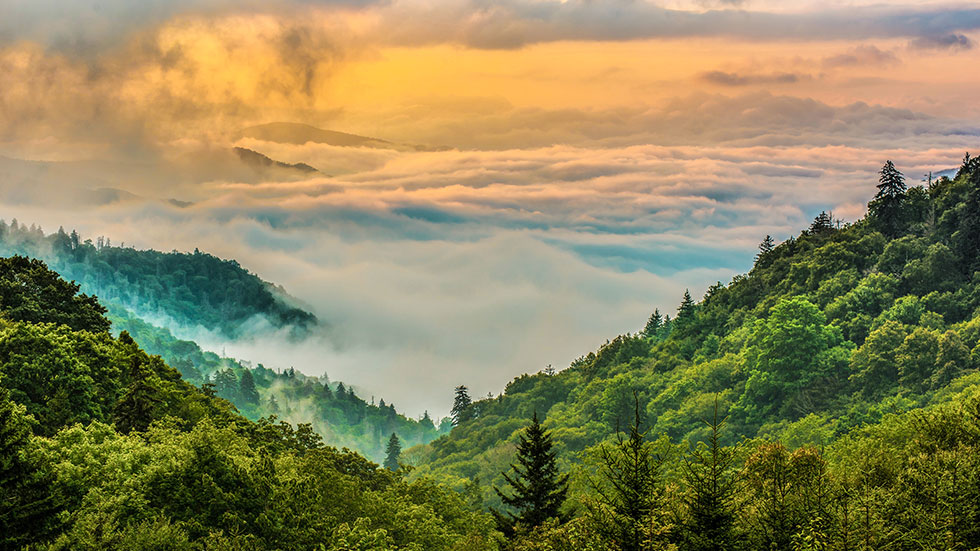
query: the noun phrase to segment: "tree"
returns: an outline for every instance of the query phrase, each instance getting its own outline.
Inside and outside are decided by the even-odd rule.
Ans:
[[[239,380],[232,369],[229,368],[216,372],[214,380],[215,390],[218,396],[234,403],[239,400],[238,389],[239,391]]]
[[[629,434],[626,438],[618,431],[616,445],[599,447],[598,462],[599,480],[590,479],[590,484],[596,493],[596,501],[589,506],[590,516],[594,519],[597,529],[609,540],[615,542],[620,551],[641,551],[655,521],[652,517],[661,493],[661,471],[665,457],[654,450],[654,445],[646,440],[646,431],[642,431],[639,399],[634,392],[634,420],[628,430]]]
[[[494,486],[494,490],[504,504],[516,510],[505,515],[497,511],[493,511],[500,529],[506,534],[512,534],[517,523],[528,529],[539,526],[547,519],[555,518],[562,522],[568,518],[561,510],[566,499],[568,490],[568,474],[559,474],[555,453],[550,435],[541,425],[535,411],[531,422],[519,437],[516,454],[516,463],[510,465],[513,474],[503,473],[503,477],[513,490],[510,496]]]
[[[688,289],[685,289],[685,291],[678,309],[677,314],[674,320],[678,326],[685,325],[691,321],[694,315],[695,309],[695,304]]]
[[[907,188],[903,174],[888,159],[879,173],[878,191],[869,205],[869,213],[878,223],[883,232],[887,235],[895,237],[902,225],[903,209]]]
[[[656,336],[663,325],[663,316],[660,314],[659,309],[655,309],[654,313],[649,318],[642,332],[644,337],[651,338]]]
[[[756,256],[755,260],[757,264],[766,257],[775,249],[775,244],[774,240],[771,235],[767,234],[759,246],[759,252]]]
[[[828,548],[826,540],[829,517],[828,508],[830,484],[826,472],[826,463],[814,447],[804,447],[790,453],[783,444],[766,442],[758,445],[752,454],[747,458],[743,471],[746,493],[754,510],[752,529],[747,532],[751,542],[750,549],[794,549],[793,541],[801,532],[804,527],[813,529],[809,534],[816,537],[823,546],[814,548],[823,549]]]
[[[705,421],[709,429],[708,442],[702,442],[690,449],[683,462],[683,478],[686,488],[684,499],[687,513],[683,532],[687,545],[682,548],[694,551],[725,551],[735,549],[736,544],[735,523],[735,500],[738,489],[738,479],[734,470],[736,452],[735,448],[721,446],[720,432],[726,420],[719,420],[718,402],[716,397],[713,421]]]
[[[401,453],[401,445],[398,436],[393,432],[388,441],[386,448],[386,458],[383,465],[387,469],[391,471],[397,471],[399,467],[399,462],[398,460]]]
[[[255,385],[254,377],[249,369],[244,369],[239,382],[239,395],[245,404],[254,405],[258,404],[260,400],[260,397]]]
[[[26,415],[25,408],[9,399],[9,391],[0,385],[0,549],[17,549],[26,544],[43,540],[55,525],[61,504],[52,487],[54,479],[49,470],[33,451],[31,443],[31,418]]]
[[[811,234],[818,235],[832,231],[834,228],[833,221],[831,215],[825,211],[821,211],[815,218],[810,227],[809,231]]]
[[[957,177],[966,178],[968,183],[968,194],[960,215],[958,227],[952,238],[953,244],[961,260],[964,272],[969,276],[980,269],[980,158],[970,159],[968,155]]]
[[[115,407],[114,414],[115,424],[119,431],[126,434],[132,431],[145,431],[153,420],[156,409],[163,401],[160,397],[160,390],[150,382],[150,373],[143,367],[141,359],[137,353],[133,353],[130,358],[129,386]],[[124,332],[120,339],[129,335]]]
[[[65,281],[42,261],[21,256],[14,256],[9,258],[0,258],[0,306],[7,319],[35,323],[47,323],[64,324],[75,330],[84,330],[96,333],[109,331],[110,324],[104,315],[106,311],[94,297],[78,293],[80,286],[75,283]]]
[[[819,397],[819,391],[842,370],[849,355],[848,351],[837,347],[843,343],[839,328],[825,325],[825,317],[818,307],[803,297],[783,298],[770,310],[768,319],[757,321],[745,349],[745,357],[751,372],[742,399],[751,403],[759,415],[753,420],[761,422],[768,413],[780,407],[783,414],[804,413]]]
[[[455,388],[454,404],[451,410],[451,415],[453,422],[453,426],[457,426],[474,418],[474,413],[472,405],[472,401],[468,393],[468,388],[464,385],[460,385]]]

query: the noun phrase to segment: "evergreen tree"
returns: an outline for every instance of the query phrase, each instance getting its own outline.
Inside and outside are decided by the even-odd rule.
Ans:
[[[228,368],[218,372],[215,376],[214,381],[215,389],[218,396],[234,403],[240,401],[240,397],[238,393],[239,389],[239,383],[238,378],[232,369]]]
[[[903,206],[905,201],[907,188],[903,175],[889,159],[879,172],[880,176],[877,193],[869,205],[869,213],[877,222],[884,234],[891,236],[897,235],[903,224]]]
[[[763,259],[770,253],[775,249],[775,244],[774,240],[771,235],[767,234],[764,239],[759,246],[759,253],[757,254],[755,259],[756,263]]]
[[[457,426],[474,418],[474,413],[472,401],[468,393],[468,388],[464,385],[458,385],[455,389],[454,403],[451,412],[453,426]]]
[[[655,309],[655,311],[648,320],[642,332],[642,336],[649,338],[657,336],[659,331],[663,325],[663,317],[659,311],[659,309]]]
[[[0,549],[19,549],[22,545],[43,540],[57,523],[57,514],[62,505],[52,487],[54,478],[46,466],[41,463],[36,454],[32,453],[30,419],[25,412],[25,408],[9,399],[9,391],[0,385]]]
[[[678,308],[677,314],[674,320],[676,326],[678,329],[685,327],[693,320],[695,311],[695,304],[689,291],[686,288],[681,303]]]
[[[383,465],[387,469],[391,471],[397,471],[399,467],[399,463],[398,460],[401,453],[401,446],[400,441],[396,433],[392,432],[386,447],[386,458]]]
[[[736,456],[735,449],[721,446],[720,432],[725,420],[719,420],[718,402],[716,397],[713,420],[707,423],[710,431],[707,443],[703,442],[692,448],[684,459],[683,478],[686,488],[684,499],[687,511],[683,534],[687,544],[684,548],[694,551],[728,551],[736,548],[735,519],[735,498],[738,490],[735,469]]]
[[[431,430],[435,429],[435,425],[429,414],[426,409],[422,418],[419,422],[420,426],[425,430]]]
[[[810,227],[809,231],[811,234],[818,235],[831,231],[834,229],[832,217],[827,211],[821,211],[815,218]]]
[[[961,260],[964,272],[969,276],[980,269],[980,158],[971,159],[967,158],[958,176],[967,179],[969,187],[967,196],[960,216],[957,231],[952,235],[954,245]]]
[[[133,353],[130,358],[129,385],[126,391],[115,406],[114,415],[114,421],[117,428],[120,432],[127,434],[132,431],[145,431],[154,419],[156,409],[163,401],[160,395],[160,390],[150,382],[150,372],[144,367],[138,353]],[[125,339],[132,340],[127,333],[123,332],[120,336],[121,342]]]
[[[527,528],[532,528],[540,525],[546,520],[555,518],[564,523],[568,516],[561,511],[568,492],[568,474],[559,474],[556,457],[551,438],[541,425],[535,411],[531,423],[519,437],[516,454],[516,463],[511,465],[512,474],[503,473],[503,477],[513,490],[510,496],[496,487],[493,488],[504,504],[517,510],[506,515],[493,511],[499,527],[506,534],[512,534],[516,525],[520,524]]]
[[[591,516],[595,519],[598,530],[609,540],[616,542],[620,551],[640,551],[647,548],[644,544],[654,520],[652,516],[661,492],[660,479],[664,457],[655,452],[653,444],[646,440],[646,431],[642,431],[639,401],[634,392],[634,422],[630,425],[628,438],[624,438],[622,433],[617,433],[617,443],[614,447],[600,446],[598,454],[600,480],[591,479],[590,483],[596,493],[596,503],[589,506]]]
[[[249,369],[244,369],[239,384],[239,396],[244,403],[250,405],[255,405],[259,403],[260,397],[255,385],[254,377]]]

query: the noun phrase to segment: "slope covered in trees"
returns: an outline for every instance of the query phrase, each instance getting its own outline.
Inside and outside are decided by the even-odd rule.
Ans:
[[[420,419],[411,419],[397,412],[394,405],[381,399],[376,404],[372,396],[369,402],[357,395],[354,388],[339,381],[330,381],[326,376],[310,377],[292,368],[273,370],[261,364],[255,365],[246,360],[236,360],[203,350],[193,341],[178,339],[168,330],[148,323],[117,306],[110,304],[108,314],[115,331],[126,331],[150,353],[160,356],[181,373],[184,380],[198,386],[211,385],[216,395],[229,401],[246,417],[253,420],[272,415],[294,424],[308,424],[332,446],[350,448],[375,461],[381,462],[386,456],[387,443],[392,433],[396,433],[406,447],[429,442],[450,428],[449,420],[445,420],[437,425],[426,412]]]
[[[127,331],[150,353],[161,356],[192,385],[212,384],[218,396],[232,402],[241,413],[252,420],[271,415],[292,423],[310,423],[331,445],[353,449],[378,462],[385,457],[386,442],[391,433],[396,431],[407,447],[428,442],[443,432],[427,414],[418,420],[399,415],[392,404],[367,402],[341,383],[310,377],[278,365],[278,371],[202,350],[194,341],[176,338],[171,330],[146,321],[169,320],[172,327],[216,329],[229,339],[265,329],[290,328],[291,337],[299,337],[318,322],[314,316],[293,305],[294,301],[281,289],[263,281],[238,265],[197,251],[191,254],[114,247],[102,237],[93,244],[61,231],[46,236],[37,226],[27,227],[14,221],[8,226],[0,220],[0,251],[24,253],[51,260],[52,265],[80,283],[81,289],[99,297],[116,332]],[[53,290],[41,300],[58,300]],[[45,270],[54,281],[59,276]]]
[[[282,289],[262,280],[242,267],[234,260],[224,260],[196,250],[192,253],[162,252],[112,246],[109,240],[101,237],[94,242],[81,237],[74,231],[67,233],[63,230],[47,235],[35,225],[28,227],[14,220],[8,225],[0,220],[0,254],[7,256],[16,254],[40,258],[66,278],[78,282],[84,291],[106,301],[116,303],[144,318],[169,319],[171,327],[207,328],[229,338],[239,337],[267,322],[273,329],[288,328],[299,335],[318,323],[316,317],[302,308]]]
[[[0,450],[0,549],[327,549],[493,549],[495,538],[491,516],[472,510],[461,496],[425,480],[405,481],[402,473],[382,469],[355,453],[325,447],[309,425],[292,426],[272,418],[251,422],[237,414],[227,401],[215,396],[212,387],[194,388],[158,356],[147,355],[126,331],[113,338],[100,305],[33,259],[0,259]]]
[[[619,336],[560,372],[525,375],[510,382],[499,397],[474,401],[450,435],[406,452],[418,465],[416,473],[437,476],[461,488],[478,478],[485,503],[499,507],[499,500],[488,487],[502,484],[518,432],[536,411],[553,436],[562,468],[573,471],[598,446],[612,443],[617,429],[628,426],[638,405],[641,423],[652,435],[663,436],[675,444],[709,442],[715,404],[725,422],[720,446],[759,438],[782,442],[790,453],[804,444],[835,445],[894,415],[948,401],[957,391],[969,394],[980,380],[980,271],[980,161],[967,157],[955,178],[943,178],[926,187],[906,188],[898,169],[887,163],[867,218],[843,226],[823,212],[808,229],[776,246],[767,236],[752,270],[724,285],[716,284],[696,303],[686,295],[673,320],[653,315],[642,332]],[[578,486],[585,494],[588,483],[579,476]]]

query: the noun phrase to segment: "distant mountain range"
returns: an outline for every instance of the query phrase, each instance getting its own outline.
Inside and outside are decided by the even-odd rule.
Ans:
[[[296,163],[290,164],[272,159],[265,155],[247,148],[239,147],[233,149],[241,160],[245,164],[259,172],[264,172],[273,169],[281,169],[289,171],[294,171],[307,175],[320,172],[317,169],[305,163]]]

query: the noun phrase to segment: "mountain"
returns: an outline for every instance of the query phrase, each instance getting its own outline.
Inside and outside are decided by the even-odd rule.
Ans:
[[[249,149],[240,147],[236,147],[232,150],[237,154],[241,161],[258,172],[263,173],[273,170],[292,172],[307,176],[319,172],[316,168],[304,163],[297,163],[289,164],[271,159],[265,155]]]
[[[226,261],[205,253],[169,253],[112,246],[109,240],[99,237],[94,244],[76,234],[60,231],[46,236],[39,228],[0,221],[0,254],[26,254],[43,259],[79,283],[82,291],[97,297],[108,310],[114,333],[128,332],[151,354],[160,356],[188,382],[199,386],[213,383],[216,394],[234,404],[240,412],[253,421],[273,414],[289,423],[308,423],[331,445],[353,449],[374,460],[383,460],[385,443],[393,431],[409,446],[426,443],[449,429],[449,424],[438,424],[427,416],[417,420],[400,415],[390,403],[368,403],[357,395],[358,391],[340,382],[306,376],[291,369],[278,371],[202,350],[196,341],[174,337],[174,332],[191,336],[203,328],[217,330],[225,338],[234,339],[270,331],[286,330],[286,338],[301,339],[321,323],[279,287],[262,280],[233,261]],[[243,396],[240,384],[248,370],[256,391]]]
[[[407,453],[416,463],[416,476],[432,476],[466,489],[468,480],[480,480],[486,504],[501,505],[491,486],[503,487],[517,433],[535,413],[546,421],[562,467],[573,472],[603,447],[616,444],[616,435],[633,421],[635,411],[649,436],[666,438],[682,449],[712,440],[711,419],[724,419],[721,444],[747,446],[760,440],[780,442],[791,451],[807,444],[838,451],[881,424],[895,428],[897,414],[907,424],[951,400],[971,412],[980,388],[980,164],[975,158],[958,170],[954,178],[939,178],[927,189],[920,186],[872,201],[868,217],[842,226],[823,212],[809,228],[775,246],[764,242],[751,272],[711,287],[700,302],[685,299],[672,319],[656,312],[641,332],[618,336],[559,372],[522,375],[510,382],[499,396],[475,401],[451,433]],[[887,480],[889,495],[902,495],[899,465],[895,477]],[[917,439],[916,426],[902,426],[903,439]],[[977,446],[980,441],[950,439],[949,445]],[[913,446],[894,452],[903,461]],[[588,488],[586,473],[579,482]]]
[[[62,230],[48,235],[34,225],[29,227],[14,220],[8,225],[0,222],[0,255],[20,254],[43,259],[59,272],[79,283],[85,292],[122,306],[143,318],[166,320],[170,330],[209,328],[228,338],[238,338],[261,326],[286,330],[299,338],[319,323],[318,319],[281,288],[262,280],[232,260],[224,260],[196,250],[192,253],[171,252],[167,253],[111,245],[110,240],[100,237],[94,241]]]
[[[293,424],[307,424],[331,446],[352,449],[372,460],[382,462],[385,456],[385,445],[392,433],[396,433],[405,447],[426,443],[451,429],[447,419],[437,425],[427,414],[420,419],[411,419],[397,412],[393,404],[367,402],[356,394],[361,391],[339,381],[330,381],[326,376],[310,377],[291,368],[274,370],[260,364],[224,357],[201,349],[194,341],[175,338],[169,330],[148,323],[117,305],[106,303],[114,332],[127,332],[149,353],[160,356],[170,365],[179,371],[183,379],[198,386],[212,385],[216,395],[234,404],[238,411],[251,420],[272,416]]]
[[[147,355],[126,331],[113,338],[101,304],[36,260],[13,256],[0,261],[0,549],[284,549],[295,550],[316,549],[495,549],[490,515],[473,511],[461,496],[430,482],[409,482],[350,451],[326,447],[308,425],[293,426],[272,418],[250,423],[208,387],[196,389],[157,356]]]

